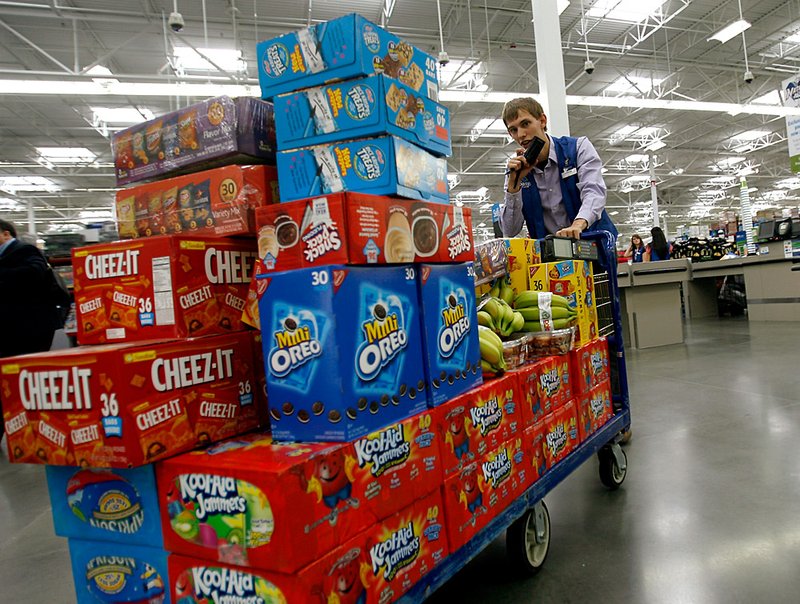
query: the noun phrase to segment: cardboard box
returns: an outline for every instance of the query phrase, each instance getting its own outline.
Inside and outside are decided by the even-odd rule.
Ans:
[[[473,259],[472,216],[470,209],[450,205],[357,193],[338,193],[330,195],[263,207],[256,211],[256,220],[259,231],[259,257],[263,260],[266,271],[281,271],[327,264],[381,264],[419,262],[465,262]]]
[[[416,414],[425,409],[428,403],[422,355],[422,341],[416,282],[416,267],[409,265],[386,267],[351,267],[335,265],[314,269],[304,269],[265,276],[265,292],[259,303],[268,394],[271,404],[272,433],[277,441],[349,441]]]
[[[449,111],[442,105],[420,94],[412,88],[385,75],[377,74],[369,77],[331,83],[321,87],[300,90],[275,97],[276,129],[278,149],[282,151],[307,146],[389,134],[403,138],[437,155],[449,156],[451,152]]]
[[[112,148],[118,186],[180,172],[186,173],[234,163],[275,163],[275,128],[272,104],[256,98],[247,97],[233,98],[220,95],[117,132],[112,137]]]
[[[263,98],[270,98],[276,95],[333,81],[380,73],[399,80],[421,95],[433,99],[439,97],[436,59],[354,13],[339,18],[258,43],[259,80]]]
[[[546,464],[549,469],[566,457],[580,442],[580,438],[577,417],[577,411],[575,401],[570,401],[545,418],[545,438],[544,436]]]
[[[113,471],[65,466],[46,466],[46,474],[55,530],[57,536],[116,542],[131,545],[140,545],[160,548],[163,544],[154,466],[148,465],[136,468],[121,468]]]
[[[418,279],[420,308],[422,312],[423,351],[429,403],[433,406],[442,404],[482,383],[480,364],[481,357],[478,337],[473,262],[459,264],[439,265],[424,264],[419,266]]]
[[[278,194],[277,170],[274,166],[228,166],[144,184],[116,192],[116,214],[120,238],[127,239],[156,235],[188,233],[213,236],[256,235],[255,208],[279,201]]]
[[[170,597],[167,553],[158,548],[99,541],[69,539],[68,542],[77,604],[96,604],[100,602],[122,602],[157,603],[168,604],[172,601]]]
[[[437,157],[409,142],[394,136],[372,138],[340,142],[288,151],[282,151],[277,154],[277,163],[282,200],[289,201],[344,191],[352,191],[383,195],[397,195],[408,198],[449,204],[446,160]]]
[[[451,551],[455,552],[464,546],[488,521],[488,509],[485,503],[484,491],[486,487],[480,476],[478,462],[474,461],[465,465],[455,474],[445,479],[442,491],[444,504],[444,515],[447,531],[447,538],[450,545]]]
[[[486,454],[480,464],[479,469],[482,479],[487,487],[489,515],[489,519],[494,517],[525,491],[532,483],[532,474],[530,470],[530,449],[524,442],[522,432],[517,437],[510,439],[494,450]]]
[[[546,473],[548,469],[545,444],[546,430],[546,425],[545,418],[542,418],[526,429],[523,435],[523,440],[529,451],[530,469],[530,484],[532,485]]]
[[[164,236],[133,240],[128,240],[73,249],[74,290],[79,342],[83,345],[109,342],[191,337],[233,332],[243,329],[241,318],[256,257],[256,247],[254,241],[218,238],[182,236]]]
[[[543,409],[554,411],[573,397],[571,378],[570,359],[569,355],[559,355],[544,358],[536,364],[538,376],[538,395]]]
[[[573,387],[576,395],[586,393],[599,384],[610,379],[608,342],[605,338],[601,338],[576,348],[570,352],[570,361],[573,372]]]
[[[251,332],[238,332],[233,334],[179,341],[148,342],[76,348],[0,359],[0,390],[3,394],[3,413],[9,435],[9,457],[10,461],[97,467],[129,467],[148,463],[256,428],[266,416],[262,398],[254,395],[255,369]]]
[[[551,412],[551,398],[547,396],[540,396],[540,390],[539,378],[542,360],[523,366],[509,373],[517,377],[520,403],[522,410],[523,423],[526,428],[541,420],[544,416]]]
[[[581,440],[582,441],[592,434],[606,423],[613,415],[612,397],[610,387],[610,382],[606,381],[594,387],[587,393],[579,395],[577,402],[578,418]]]
[[[540,240],[521,238],[504,238],[503,241],[506,247],[507,267],[507,277],[509,285],[514,292],[515,296],[529,289],[529,271],[531,266],[541,262],[541,247]]]

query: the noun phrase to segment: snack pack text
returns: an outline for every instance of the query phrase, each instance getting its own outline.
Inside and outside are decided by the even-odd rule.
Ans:
[[[498,427],[502,420],[502,410],[496,397],[486,400],[485,405],[472,407],[470,410],[470,418],[474,427],[478,428],[482,436],[485,436]]]

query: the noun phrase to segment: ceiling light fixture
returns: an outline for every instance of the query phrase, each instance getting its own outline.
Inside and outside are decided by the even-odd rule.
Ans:
[[[43,160],[56,164],[62,163],[73,164],[83,163],[88,164],[94,161],[97,155],[85,147],[36,147],[36,151]]]
[[[666,147],[666,143],[659,139],[655,140],[645,147],[645,150],[650,151],[656,151]]]
[[[724,44],[733,38],[751,27],[751,23],[741,18],[740,19],[726,26],[711,36],[707,41],[716,40]]]
[[[240,50],[234,49],[222,49],[200,48],[194,49],[190,47],[176,46],[172,49],[176,64],[176,68],[179,72],[194,71],[217,71],[215,64],[222,70],[230,72],[246,72],[247,64]]]
[[[592,17],[603,18],[625,21],[629,21],[637,23],[643,21],[658,11],[666,0],[597,0],[594,4],[588,11],[588,15]]]

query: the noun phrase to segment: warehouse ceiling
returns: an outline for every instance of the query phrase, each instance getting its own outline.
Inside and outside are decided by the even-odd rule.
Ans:
[[[174,34],[167,25],[173,0],[52,0],[0,3],[0,213],[17,222],[26,224],[31,201],[39,234],[108,219],[115,191],[108,132],[201,99],[157,95],[143,88],[148,84],[202,83],[248,85],[258,95],[255,42],[350,12],[358,12],[436,56],[443,48],[451,60],[441,75],[442,87],[449,91],[453,147],[449,165],[452,198],[478,212],[476,223],[488,234],[490,203],[502,200],[502,170],[514,147],[495,120],[503,105],[483,92],[534,94],[540,90],[530,0],[441,0],[441,39],[435,0],[205,0],[177,0],[177,8],[186,22],[183,31]],[[657,186],[662,221],[672,234],[678,226],[716,222],[724,210],[739,208],[739,176],[745,174],[756,209],[797,207],[800,181],[791,178],[785,119],[779,115],[781,82],[800,72],[800,0],[741,0],[742,16],[752,27],[724,44],[708,38],[740,17],[738,0],[582,0],[571,0],[560,16],[562,49],[548,49],[548,58],[563,58],[570,132],[591,138],[604,162],[608,196],[607,206],[624,236],[652,225],[650,161]],[[242,60],[223,70],[195,71],[181,63],[179,48],[241,51]],[[80,83],[106,84],[109,92],[115,82],[139,84],[133,96],[81,93]],[[658,108],[657,100],[688,101],[693,109]],[[133,116],[106,115],[106,109],[123,109]],[[593,74],[584,72],[587,53],[594,65]],[[644,7],[651,10],[649,17],[632,15]],[[750,84],[743,81],[748,68],[754,79]],[[740,105],[761,104],[755,110]]]

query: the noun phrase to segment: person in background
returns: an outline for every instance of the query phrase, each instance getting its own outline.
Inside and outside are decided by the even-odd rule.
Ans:
[[[602,163],[592,143],[585,137],[552,137],[547,134],[547,118],[540,103],[532,98],[524,97],[508,101],[503,108],[502,117],[510,136],[519,146],[506,164],[510,173],[506,179],[504,204],[501,209],[500,222],[504,237],[516,237],[525,223],[531,238],[542,238],[549,234],[578,239],[583,231],[607,230],[616,238],[617,230],[605,210],[606,188],[602,175]],[[535,136],[546,142],[533,165],[529,165],[523,155]]]
[[[648,245],[644,254],[644,262],[663,260],[667,260],[670,259],[671,251],[671,246],[667,241],[665,236],[661,228],[656,226],[651,229],[652,240],[650,244]]]
[[[637,233],[631,236],[631,242],[624,254],[626,258],[631,258],[633,263],[637,263],[642,262],[646,251],[646,248],[641,238]]]

